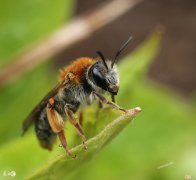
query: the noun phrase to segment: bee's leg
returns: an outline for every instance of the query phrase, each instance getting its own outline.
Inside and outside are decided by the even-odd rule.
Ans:
[[[115,96],[113,95],[111,95],[112,102],[115,103],[116,103]]]
[[[64,122],[62,117],[55,109],[53,105],[54,105],[55,101],[52,97],[49,101],[49,103],[47,105],[47,115],[48,121],[53,131],[53,132],[57,134],[60,140],[63,147],[69,156],[73,157],[73,158],[76,156],[73,156],[67,146],[66,138],[64,132]]]
[[[127,111],[127,110],[117,105],[116,103],[108,101],[103,95],[98,93],[94,91],[95,92],[93,92],[98,99],[103,103],[107,104],[116,109],[122,111],[126,113]]]
[[[67,154],[73,158],[77,157],[75,156],[77,155],[72,155],[71,151],[68,149],[67,144],[66,137],[64,133],[64,130],[61,131],[57,133],[59,138],[61,142],[61,144],[65,150]]]
[[[98,106],[100,109],[103,108],[103,104],[102,101],[98,100]]]
[[[66,115],[67,115],[69,120],[72,125],[74,125],[74,126],[76,129],[79,136],[81,137],[84,148],[85,149],[87,149],[87,147],[85,143],[86,142],[86,138],[84,134],[84,132],[82,128],[78,122],[77,121],[75,117],[74,116],[73,110],[72,112],[65,104],[65,109],[64,107],[65,111]]]
[[[99,100],[98,101],[98,106],[96,110],[95,117],[96,118],[97,118],[100,111],[100,109],[104,108],[103,107],[103,103]]]
[[[83,119],[84,113],[83,111],[80,111],[79,116],[79,123],[82,127],[83,123]]]

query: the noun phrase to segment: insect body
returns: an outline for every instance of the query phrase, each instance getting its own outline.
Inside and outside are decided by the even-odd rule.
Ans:
[[[129,38],[118,51],[113,61],[105,59],[101,52],[97,52],[100,58],[96,59],[86,57],[80,58],[75,61],[70,65],[62,70],[60,76],[60,81],[58,85],[46,96],[43,99],[34,109],[32,112],[23,123],[23,135],[34,121],[35,125],[35,129],[36,135],[42,147],[51,150],[57,134],[59,138],[63,147],[70,156],[71,153],[67,146],[66,137],[64,131],[65,120],[69,120],[70,123],[76,128],[77,132],[82,139],[83,144],[85,149],[86,147],[85,143],[86,139],[83,130],[79,122],[75,119],[75,114],[78,110],[80,106],[91,104],[94,100],[98,100],[101,103],[105,103],[121,111],[126,112],[126,110],[118,106],[115,102],[115,95],[117,95],[119,87],[119,77],[115,63],[115,61],[120,54],[122,50],[126,47],[129,42],[131,38]],[[112,102],[109,101],[102,95],[107,92],[110,93],[112,97]]]

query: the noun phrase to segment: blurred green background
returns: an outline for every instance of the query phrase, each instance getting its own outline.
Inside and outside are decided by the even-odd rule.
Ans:
[[[117,100],[120,105],[127,108],[138,106],[142,107],[142,112],[131,125],[130,125],[121,133],[117,137],[89,162],[85,164],[75,171],[62,179],[117,179],[172,179],[185,179],[185,175],[193,175],[196,179],[196,130],[195,132],[196,119],[194,91],[188,96],[181,96],[175,89],[171,89],[160,81],[155,81],[147,75],[162,49],[165,36],[156,33],[152,35],[147,34],[137,43],[133,42],[134,47],[128,49],[127,56],[122,58],[119,62],[119,67],[121,83],[121,88]],[[37,169],[61,153],[57,143],[52,152],[48,152],[40,148],[36,139],[33,128],[23,137],[21,137],[21,128],[22,122],[31,110],[50,89],[54,87],[57,81],[58,68],[62,65],[66,65],[70,60],[78,57],[79,49],[83,49],[83,41],[55,57],[29,71],[18,79],[0,88],[0,172],[0,179],[12,179],[12,177],[4,175],[11,171],[15,171],[16,175],[13,179],[22,179],[30,175]],[[23,49],[47,37],[53,32],[66,23],[72,20],[75,10],[78,5],[75,1],[69,0],[58,0],[54,1],[38,0],[33,1],[27,0],[12,1],[0,1],[0,68],[5,68],[12,63],[11,57],[23,51]],[[114,36],[108,39],[112,44],[112,39],[118,39],[119,43],[114,43],[114,47],[109,47],[104,43],[98,47],[99,43],[96,44],[97,32],[92,35],[95,41],[90,42],[97,45],[90,48],[91,53],[83,51],[80,56],[88,56],[95,55],[95,48],[103,50],[115,52],[115,48],[120,46],[124,39]],[[76,144],[75,139],[75,135],[70,125],[67,125],[66,130],[70,147]],[[86,125],[86,134],[90,136],[95,135],[94,126],[89,130]],[[121,32],[118,28],[112,30],[126,37],[133,33]],[[94,115],[90,108],[85,115],[87,119],[91,118],[94,119]],[[134,26],[134,22],[131,22],[131,26]],[[72,58],[70,54],[74,54]]]

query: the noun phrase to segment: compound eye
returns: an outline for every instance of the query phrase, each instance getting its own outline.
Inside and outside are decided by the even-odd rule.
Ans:
[[[107,89],[107,84],[105,78],[102,74],[97,68],[93,68],[92,75],[93,73],[93,77],[95,81],[98,86],[105,90]]]

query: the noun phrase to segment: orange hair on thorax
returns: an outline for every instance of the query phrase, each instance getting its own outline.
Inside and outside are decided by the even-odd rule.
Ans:
[[[86,70],[91,64],[95,62],[96,61],[92,58],[84,57],[76,59],[73,63],[72,63],[66,67],[60,70],[60,74],[59,78],[60,80],[64,80],[65,77],[70,73],[71,73],[76,76],[72,79],[77,83],[80,83],[80,77],[82,77],[86,71]]]

